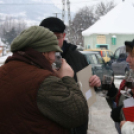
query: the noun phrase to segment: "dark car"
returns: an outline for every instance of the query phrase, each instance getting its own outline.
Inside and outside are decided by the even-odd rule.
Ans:
[[[129,69],[129,65],[127,61],[126,63],[127,53],[126,55],[126,50],[125,46],[120,46],[122,47],[117,48],[115,51],[112,64],[111,66],[113,70],[115,75],[125,75],[126,71],[130,70]]]
[[[106,64],[98,52],[84,51],[79,51],[83,54],[84,54],[86,58],[88,63],[91,64],[92,68],[93,74],[97,75],[101,80],[102,82],[103,75],[114,76],[113,70],[110,68],[108,64]]]

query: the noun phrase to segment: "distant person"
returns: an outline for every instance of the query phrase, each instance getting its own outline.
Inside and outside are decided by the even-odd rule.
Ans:
[[[123,101],[129,97],[126,96],[121,94],[121,90],[125,90],[125,88],[128,88],[132,90],[128,92],[132,98],[134,95],[134,87],[128,84],[130,83],[127,82],[127,78],[123,79],[120,85],[119,92],[118,90],[115,86],[114,84],[110,87],[109,88],[107,84],[107,87],[102,85],[102,87],[108,90],[108,96],[109,96],[108,100],[110,103],[110,100],[116,101],[113,103],[114,105],[112,108],[111,116],[114,121],[115,121],[115,125],[117,129],[119,134],[134,134],[134,122],[126,121],[125,122],[124,114],[122,109],[124,106]],[[131,68],[134,72],[134,40],[132,41],[127,41],[125,42],[126,50],[127,54],[128,53],[126,61],[129,63],[130,70]]]
[[[73,77],[74,73],[71,67],[67,63],[63,58],[61,67],[58,71],[53,69],[51,64],[55,62],[55,52],[63,52],[58,45],[57,38],[52,32],[45,28],[38,26],[32,26],[24,31],[14,39],[11,45],[12,56],[8,57],[4,65],[0,67],[0,117],[0,134],[63,134],[70,134],[71,128],[80,126],[85,123],[88,119],[88,109],[87,102],[81,91],[77,85]]]
[[[62,58],[66,59],[67,63],[71,66],[74,71],[74,77],[77,82],[77,80],[76,73],[81,70],[85,67],[89,65],[88,64],[84,55],[82,55],[79,51],[75,50],[77,49],[77,46],[67,42],[67,41],[64,40],[66,34],[65,33],[65,28],[66,28],[64,23],[63,22],[63,21],[58,18],[54,17],[50,17],[45,19],[40,23],[40,26],[42,26],[49,29],[50,31],[54,32],[54,33],[57,37],[59,47],[61,47],[63,51],[62,56]],[[89,80],[90,86],[95,87],[93,86],[100,87],[101,85],[101,83],[99,77],[95,75],[93,75]],[[74,130],[73,134],[86,134],[87,132],[88,127],[88,123],[87,123],[82,126]]]
[[[129,64],[130,70],[131,68],[134,72],[134,40],[132,41],[126,41],[125,43],[126,47],[126,51],[128,55],[127,54],[127,59],[126,60]],[[121,133],[124,134],[134,134],[134,122],[133,122],[122,120],[120,124],[121,129]],[[128,84],[126,81],[127,86],[126,84],[127,87],[130,86],[131,90],[131,94],[133,98],[134,96],[134,86],[129,85]],[[122,100],[123,102],[123,99]]]

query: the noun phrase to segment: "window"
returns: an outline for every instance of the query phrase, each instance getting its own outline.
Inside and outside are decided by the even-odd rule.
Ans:
[[[105,51],[94,51],[97,52],[103,57],[106,57],[106,55]]]
[[[103,35],[98,35],[97,38],[97,44],[106,44],[106,37]]]
[[[106,52],[104,51],[102,51],[102,57],[106,57]]]
[[[90,55],[89,57],[91,64],[98,64],[98,61],[95,55]]]
[[[125,46],[121,48],[120,53],[126,53],[126,47]]]
[[[99,63],[101,64],[105,63],[104,62],[102,58],[99,54],[96,54],[96,56],[98,60]]]
[[[113,57],[113,53],[112,52],[108,52],[107,50],[107,56],[109,57]]]
[[[117,49],[115,52],[115,59],[118,59],[120,54],[120,49]]]
[[[112,41],[112,45],[116,45],[116,36],[112,36],[111,41]]]

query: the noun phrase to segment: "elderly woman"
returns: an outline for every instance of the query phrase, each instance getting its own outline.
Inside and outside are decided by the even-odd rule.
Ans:
[[[58,46],[58,44],[56,36],[46,28],[38,26],[33,26],[23,31],[19,36],[14,39],[11,45],[11,50],[13,53],[12,57],[8,57],[4,65],[0,69],[0,118],[0,133],[3,134],[11,133],[18,134],[69,134],[72,127],[77,127],[88,121],[88,108],[87,103],[79,88],[73,79],[74,73],[71,67],[67,64],[65,60],[63,59],[61,67],[58,71],[54,71],[51,65],[55,60],[55,52],[63,52]]]

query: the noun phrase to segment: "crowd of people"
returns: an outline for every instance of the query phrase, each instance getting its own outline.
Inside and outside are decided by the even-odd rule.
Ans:
[[[50,17],[41,21],[40,26],[32,26],[19,34],[13,41],[11,45],[11,52],[13,52],[13,55],[7,58],[4,65],[0,66],[0,107],[1,105],[0,114],[0,133],[3,134],[72,134],[87,134],[88,126],[88,116],[89,112],[87,102],[77,82],[76,73],[86,67],[88,64],[85,57],[80,52],[76,50],[76,45],[69,43],[65,40],[65,31],[66,27],[62,20],[54,17]],[[127,81],[124,79],[121,84],[119,91],[115,86],[113,81],[112,85],[105,85],[101,84],[100,78],[96,75],[92,75],[89,80],[89,85],[92,87],[100,87],[108,91],[107,96],[108,96],[107,101],[111,108],[111,117],[115,122],[115,126],[119,134],[134,134],[134,123],[129,121],[125,121],[122,110],[123,106],[123,100],[127,98],[120,94],[120,91],[125,89],[127,86]],[[134,41],[130,42],[126,41],[125,42],[127,54],[128,52],[127,61],[129,64],[131,69],[134,70]],[[62,57],[61,66],[59,69],[55,69],[51,66],[55,61],[56,52],[60,52]],[[134,91],[132,87],[131,94],[133,97]]]

